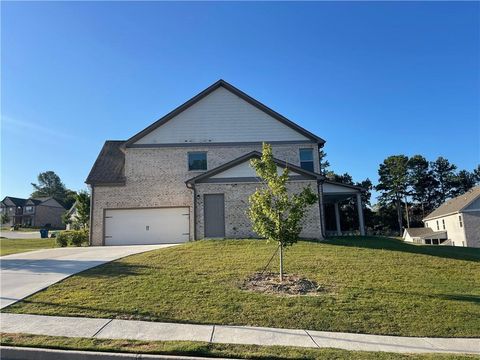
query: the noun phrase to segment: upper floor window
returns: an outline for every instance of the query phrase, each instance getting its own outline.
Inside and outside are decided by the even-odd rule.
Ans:
[[[189,171],[196,170],[207,170],[207,153],[205,152],[189,152],[188,155],[188,169]]]
[[[33,212],[33,206],[26,206],[25,208],[25,212]]]
[[[459,226],[462,227],[463,227],[463,223],[461,215],[459,215]]]
[[[303,169],[314,172],[313,150],[314,149],[308,148],[306,149],[300,149],[300,167]]]
[[[436,223],[437,229],[438,231],[440,229],[439,225],[439,221],[437,219]]]
[[[425,225],[425,227],[428,227],[428,222],[426,222]]]
[[[443,218],[442,221],[443,230],[445,230],[445,221]]]

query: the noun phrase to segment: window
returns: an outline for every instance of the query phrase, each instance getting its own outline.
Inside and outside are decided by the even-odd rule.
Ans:
[[[300,167],[303,169],[314,172],[313,152],[313,149],[309,148],[310,149],[300,149]]]
[[[188,169],[189,171],[202,170],[207,170],[207,153],[205,152],[189,152],[188,155]]]
[[[33,206],[26,206],[25,208],[25,212],[29,213],[32,212],[33,212]]]
[[[442,221],[443,230],[445,230],[445,221],[443,218]]]
[[[459,226],[462,227],[463,227],[463,223],[461,215],[459,215]]]
[[[428,223],[426,221],[425,226],[426,227],[428,227]]]
[[[438,219],[436,222],[437,230],[441,229],[439,228],[439,224]]]

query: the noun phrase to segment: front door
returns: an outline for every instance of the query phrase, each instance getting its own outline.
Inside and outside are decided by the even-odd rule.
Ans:
[[[224,194],[204,194],[204,217],[205,233],[205,237],[210,238],[221,238],[225,237],[225,225],[224,202]]]

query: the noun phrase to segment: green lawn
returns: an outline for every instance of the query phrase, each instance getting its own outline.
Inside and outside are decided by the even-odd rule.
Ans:
[[[310,349],[294,347],[218,344],[199,342],[181,341],[152,342],[129,340],[117,340],[82,338],[73,338],[18,334],[0,334],[0,344],[6,346],[14,346],[61,349],[77,349],[95,351],[104,351],[157,354],[184,356],[194,356],[251,359],[295,359],[330,360],[341,359],[346,360],[350,359],[361,360],[462,360],[479,358],[473,355],[429,354],[399,354],[380,352],[372,352],[350,351],[335,349]]]
[[[55,239],[48,238],[46,239],[3,239],[3,237],[0,241],[0,256],[36,250],[55,247]]]
[[[409,245],[393,239],[352,237],[332,239],[324,243],[300,242],[285,252],[285,267],[287,272],[304,275],[328,290],[316,296],[286,297],[248,292],[239,289],[239,285],[249,275],[263,268],[274,250],[275,244],[257,240],[233,240],[201,241],[132,256],[89,270],[69,278],[6,309],[10,312],[73,316],[110,317],[125,319],[244,325],[413,336],[480,337],[480,249]]]

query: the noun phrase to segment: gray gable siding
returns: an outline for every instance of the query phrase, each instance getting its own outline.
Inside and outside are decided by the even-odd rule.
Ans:
[[[312,141],[310,139],[247,102],[223,87],[220,87],[164,124],[155,129],[137,141],[134,145],[151,144],[190,143],[246,142],[279,141]]]

